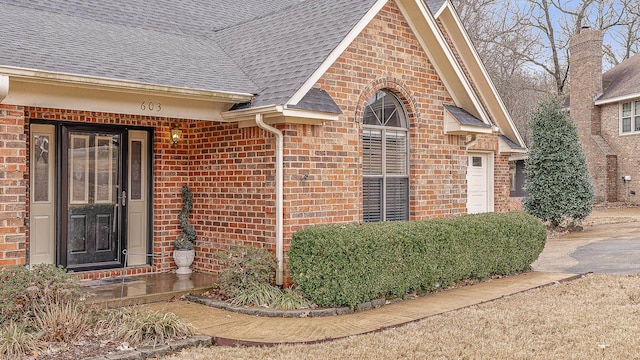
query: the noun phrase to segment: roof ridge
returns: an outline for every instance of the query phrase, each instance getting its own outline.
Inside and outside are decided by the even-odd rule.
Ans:
[[[241,21],[225,26],[217,28],[210,29],[214,33],[222,31],[236,27],[242,25],[247,24],[251,22],[269,17],[279,12],[290,9],[299,5],[308,0],[298,0],[298,2],[294,4],[268,12],[243,21]]]

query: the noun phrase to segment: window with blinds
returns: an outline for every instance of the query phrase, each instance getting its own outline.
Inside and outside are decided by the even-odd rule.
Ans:
[[[390,92],[383,89],[374,94],[367,104],[363,120],[363,222],[395,221],[408,220],[409,216],[408,133],[406,112],[398,99]]]

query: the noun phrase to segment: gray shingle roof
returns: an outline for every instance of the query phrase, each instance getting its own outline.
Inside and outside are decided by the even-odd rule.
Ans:
[[[320,111],[337,114],[343,114],[339,107],[326,91],[316,88],[312,88],[300,101],[299,103],[294,106],[294,108],[297,108],[309,110]]]
[[[0,65],[140,82],[178,87],[248,93],[256,93],[257,87],[215,43],[203,37],[189,36],[93,20],[10,5],[2,3],[0,7],[1,14],[0,29],[2,36],[0,43]]]
[[[218,30],[270,14],[300,2],[301,0],[168,0],[111,0],[107,1],[95,0],[0,0],[0,3],[57,14],[67,15],[76,18],[121,25],[138,28],[172,33],[205,36],[213,31]]]
[[[611,99],[623,96],[636,94],[640,93],[640,89],[637,84],[640,84],[640,54],[636,54],[622,62],[603,74],[603,93],[597,100],[604,100]]]
[[[157,0],[150,2],[143,0],[0,0],[0,13],[4,15],[0,23],[0,66],[7,66],[188,88],[258,94],[252,106],[284,104],[293,96],[377,0]],[[336,112],[335,102],[324,92],[315,92],[298,106],[309,106],[321,111]]]
[[[431,12],[431,13],[435,14],[444,4],[447,1],[445,0],[424,0],[424,1]]]
[[[507,137],[503,135],[500,135],[500,136],[511,149],[526,149],[522,146],[521,146]]]
[[[485,123],[481,120],[476,117],[465,110],[459,107],[451,105],[443,105],[459,123],[465,125],[477,126],[482,127],[486,127],[490,128],[492,126]]]
[[[259,93],[253,105],[257,107],[265,105],[286,103],[322,63],[331,52],[374,4],[376,0],[307,0],[277,13],[246,23],[231,27],[216,33],[215,37],[226,53],[238,61],[239,65],[259,87]]]

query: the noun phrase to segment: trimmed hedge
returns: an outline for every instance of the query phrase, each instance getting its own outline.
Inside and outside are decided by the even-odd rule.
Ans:
[[[416,291],[428,291],[447,286],[464,279],[479,279],[494,275],[507,275],[529,270],[532,262],[536,260],[543,249],[546,239],[546,228],[538,219],[521,212],[478,214],[452,218],[421,221],[312,226],[296,232],[293,236],[288,254],[291,273],[295,282],[308,297],[320,306],[344,305],[352,307],[378,297],[390,295],[400,295]]]

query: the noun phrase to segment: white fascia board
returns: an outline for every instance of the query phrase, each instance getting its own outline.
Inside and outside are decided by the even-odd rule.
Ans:
[[[528,150],[527,152],[519,153],[514,154],[509,157],[509,161],[517,161],[524,160],[528,159]]]
[[[601,100],[597,100],[593,103],[596,105],[602,105],[620,102],[637,99],[640,98],[640,93],[632,93],[634,94],[630,94]]]
[[[478,66],[486,82],[490,89],[491,95],[494,96],[499,107],[517,139],[520,145],[524,145],[524,141],[521,136],[502,100],[493,81],[490,77],[479,55],[468,34],[468,33],[461,20],[454,8],[450,0],[447,0],[438,12],[437,17],[439,17],[443,13],[445,9],[449,11],[451,16],[454,20],[457,27],[465,41],[465,44],[471,53],[475,62]]]
[[[408,5],[417,7],[422,19],[427,23],[428,27],[441,51],[443,52],[455,75],[462,86],[479,117],[484,123],[491,125],[490,118],[484,109],[478,97],[453,53],[438,26],[435,18],[431,13],[422,0],[397,0],[397,4],[422,46],[423,50],[427,53],[432,64],[435,68],[457,105],[462,107],[469,111],[469,109],[464,106],[460,96],[453,90],[453,86],[446,80],[446,73],[438,63],[436,58],[433,53],[429,48],[429,45],[436,45],[428,42],[420,36],[420,31],[410,15],[414,12],[407,8]]]
[[[493,132],[491,128],[476,126],[465,125],[457,124],[445,123],[444,130],[444,134],[455,135],[481,134],[490,134]]]
[[[290,108],[285,107],[282,113],[284,117],[301,118],[326,121],[337,121],[340,115],[341,114],[328,113],[309,110]]]
[[[50,84],[57,83],[78,88],[86,88],[136,93],[154,93],[161,94],[165,96],[171,96],[195,99],[209,99],[213,101],[231,103],[246,102],[251,100],[254,95],[249,93],[230,92],[167,86],[147,83],[81,75],[12,67],[0,66],[0,75],[8,76],[25,82],[46,83]]]
[[[264,116],[270,115],[274,115],[278,116],[283,112],[284,107],[280,105],[270,105],[266,106],[244,109],[227,111],[221,114],[224,121],[233,122],[231,121],[248,120],[246,119],[254,120],[257,114],[262,114],[264,118]]]
[[[262,115],[265,120],[270,120],[278,117],[277,121],[265,122],[273,124],[281,122],[315,124],[330,121],[337,121],[340,115],[338,114],[315,111],[302,109],[292,108],[280,105],[270,105],[261,107],[238,110],[228,111],[222,113],[222,120],[226,122],[240,122],[253,121],[258,114]]]
[[[310,90],[337,60],[357,37],[366,27],[386,4],[389,0],[378,0],[373,6],[340,43],[329,55],[321,65],[286,103],[289,105],[297,105]]]

